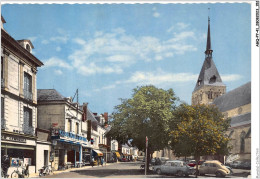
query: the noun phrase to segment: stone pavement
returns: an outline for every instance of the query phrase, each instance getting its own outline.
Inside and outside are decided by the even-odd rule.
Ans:
[[[79,170],[83,170],[88,169],[93,167],[91,166],[83,166],[85,167],[77,168],[72,168],[64,170],[61,170],[53,171],[53,174],[57,174],[69,172]],[[40,177],[38,172],[36,173],[31,173],[29,176],[29,178],[38,178]],[[104,166],[106,166],[110,165],[110,163],[104,163]],[[98,166],[93,166],[96,167],[103,167],[100,165]]]

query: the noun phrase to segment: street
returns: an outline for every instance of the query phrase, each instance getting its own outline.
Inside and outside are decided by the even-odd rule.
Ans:
[[[140,169],[141,162],[122,162],[118,163],[110,163],[105,166],[94,166],[93,168],[90,166],[85,167],[68,171],[60,171],[56,172],[52,175],[41,177],[44,178],[145,178],[144,172],[145,171]],[[232,176],[228,176],[225,178],[230,178],[247,177],[249,173],[249,170],[247,170],[233,169],[234,173]],[[150,172],[147,177],[148,178],[175,178],[178,176],[166,175],[158,175],[154,173]],[[208,175],[204,176],[200,176],[197,178],[214,178],[217,176],[213,175]],[[195,176],[196,175],[191,175],[187,178],[194,178]]]

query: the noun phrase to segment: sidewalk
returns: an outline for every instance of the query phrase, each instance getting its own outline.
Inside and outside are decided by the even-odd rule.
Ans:
[[[53,171],[53,175],[63,173],[74,171],[79,170],[83,170],[92,168],[92,166],[83,166],[85,167],[77,168],[72,168],[64,170],[61,170]],[[33,173],[29,175],[29,178],[39,178],[39,173],[37,172],[38,173]],[[104,163],[103,167],[107,166],[111,164],[109,163],[105,164]],[[94,168],[97,167],[102,167],[101,165],[97,166],[94,166]]]

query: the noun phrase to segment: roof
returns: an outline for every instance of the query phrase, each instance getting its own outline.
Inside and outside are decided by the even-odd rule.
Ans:
[[[221,112],[223,112],[251,103],[251,82],[249,82],[245,84],[223,95],[217,98],[213,101],[213,105],[214,104],[218,107]]]
[[[231,119],[231,124],[230,122],[231,127],[237,127],[243,125],[250,124],[251,122],[251,113],[247,113],[245,114],[239,115],[232,118]]]
[[[60,94],[59,92],[54,89],[38,89],[37,92],[37,100],[40,101],[65,101],[65,97]]]
[[[209,86],[225,86],[225,85],[222,81],[218,71],[212,58],[213,57],[207,57],[204,62],[199,75],[196,85],[194,89],[194,91],[196,91],[202,87],[206,85]]]
[[[5,31],[6,30],[1,29],[1,44],[6,47],[11,48],[8,50],[10,50],[17,55],[18,54],[30,61],[32,62],[38,67],[42,66],[43,64],[40,60],[27,50],[20,45],[18,41],[17,41]]]
[[[32,43],[29,39],[23,39],[21,40],[16,40],[19,42],[28,42],[33,49],[34,49],[34,47]]]
[[[98,122],[95,117],[93,113],[88,109],[90,108],[87,108],[87,120],[89,120],[93,121]]]

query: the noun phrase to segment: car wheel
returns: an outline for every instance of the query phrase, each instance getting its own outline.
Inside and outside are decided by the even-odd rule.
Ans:
[[[216,173],[216,177],[225,177],[220,173],[222,172],[217,171]]]
[[[161,173],[161,169],[157,169],[156,172],[159,176]]]
[[[178,176],[181,177],[183,176],[183,172],[179,170],[177,173]]]

